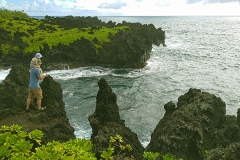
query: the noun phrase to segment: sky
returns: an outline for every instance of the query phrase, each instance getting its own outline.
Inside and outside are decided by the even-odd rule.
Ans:
[[[210,16],[214,15],[219,16],[227,16],[231,15],[236,16],[240,16],[240,0],[0,0],[0,8],[23,11],[30,16],[65,16],[69,15],[76,16],[206,16]]]

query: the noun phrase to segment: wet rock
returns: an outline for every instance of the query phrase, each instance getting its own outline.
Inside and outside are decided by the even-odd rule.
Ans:
[[[15,114],[25,110],[26,105],[26,101],[28,92],[29,78],[29,71],[25,68],[24,68],[20,65],[16,65],[14,66],[13,66],[9,73],[0,85],[0,111],[5,110],[10,110]]]
[[[151,136],[151,140],[149,144],[146,148],[146,151],[157,152],[164,154],[168,154],[176,156],[178,158],[182,158],[185,160],[200,160],[204,159],[205,150],[210,151],[217,148],[230,146],[228,144],[239,142],[240,138],[240,132],[239,128],[237,124],[237,118],[234,116],[226,116],[226,104],[221,99],[212,94],[206,92],[202,92],[198,89],[194,89],[190,88],[188,92],[178,98],[177,106],[174,111],[174,106],[171,102],[167,104],[163,107],[167,110],[164,116],[159,122]],[[230,147],[233,149],[232,151],[236,152],[240,149],[237,147]]]
[[[122,151],[119,155],[119,150],[115,150],[114,154],[115,158],[116,159],[120,159],[135,157],[133,158],[139,160],[143,159],[143,153],[144,149],[139,141],[136,133],[132,132],[129,128],[125,126],[124,122],[125,121],[120,119],[118,106],[116,102],[117,101],[117,97],[108,84],[105,79],[102,78],[98,83],[99,87],[99,90],[97,96],[96,109],[93,115],[89,116],[89,121],[93,131],[91,138],[92,141],[94,146],[94,151],[96,152],[96,156],[100,159],[100,156],[103,150],[105,150],[108,148],[110,136],[114,137],[117,135],[121,135],[123,138],[123,142],[126,144],[130,144],[133,149],[131,152]]]
[[[168,103],[164,105],[164,108],[166,112],[165,114],[169,114],[173,112],[175,109],[175,104],[171,101],[172,102],[168,102]]]
[[[240,128],[240,107],[237,112],[237,123]]]

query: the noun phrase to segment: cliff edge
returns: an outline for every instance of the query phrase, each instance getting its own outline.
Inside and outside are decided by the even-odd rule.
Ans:
[[[110,67],[133,68],[142,68],[146,65],[146,61],[150,58],[150,53],[152,49],[152,45],[165,46],[165,33],[161,28],[157,28],[152,24],[131,23],[124,21],[121,23],[116,24],[115,22],[110,21],[106,23],[100,20],[96,17],[75,17],[71,16],[61,17],[53,17],[47,16],[43,19],[36,19],[26,16],[20,16],[16,17],[14,14],[9,14],[8,18],[0,17],[0,45],[0,68],[6,69],[16,64],[20,64],[27,66],[36,52],[40,52],[43,56],[42,61],[42,67],[44,70],[65,69],[74,68],[84,66],[103,66]]]
[[[26,106],[26,102],[28,94],[29,72],[26,68],[20,65],[14,65],[7,76],[0,85],[0,121],[0,126],[6,125],[9,126],[16,124],[21,125],[25,131],[29,132],[33,130],[38,129],[43,131],[44,135],[42,139],[43,143],[50,142],[56,140],[62,142],[68,141],[70,139],[75,139],[74,133],[74,129],[70,126],[69,121],[66,115],[65,109],[65,105],[62,98],[62,92],[61,85],[55,81],[53,79],[51,76],[45,78],[40,85],[42,89],[43,93],[42,106],[47,106],[46,110],[41,112],[37,110],[36,100],[33,100],[30,106],[30,111],[28,112],[25,111]]]

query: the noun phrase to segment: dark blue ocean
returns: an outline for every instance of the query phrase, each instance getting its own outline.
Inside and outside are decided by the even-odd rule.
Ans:
[[[154,24],[156,28],[160,27],[166,32],[166,43],[167,47],[157,46],[153,46],[151,57],[147,62],[147,66],[142,69],[126,69],[106,68],[98,66],[92,67],[84,67],[68,70],[56,70],[48,72],[56,81],[60,83],[63,90],[63,98],[70,123],[74,128],[76,137],[89,139],[91,135],[92,131],[88,121],[89,115],[93,114],[95,110],[98,87],[97,83],[102,77],[106,79],[110,86],[116,94],[121,118],[125,120],[125,124],[134,132],[137,134],[144,147],[149,143],[151,134],[165,112],[163,107],[167,102],[172,101],[176,104],[179,96],[183,95],[191,88],[196,88],[216,95],[226,102],[228,115],[236,115],[237,110],[240,106],[240,47],[239,43],[240,33],[240,17],[98,17],[102,20],[107,22],[111,20],[120,24],[124,20],[128,22],[139,22],[143,24]],[[10,70],[2,70],[0,73],[0,82],[4,79]]]

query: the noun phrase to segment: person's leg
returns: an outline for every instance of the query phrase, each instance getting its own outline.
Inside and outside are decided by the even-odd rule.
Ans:
[[[28,96],[26,104],[26,111],[28,112],[29,111],[29,107],[31,103],[31,101],[34,95],[31,89],[29,88]]]
[[[41,99],[37,99],[37,106],[38,110],[41,110]]]
[[[29,106],[30,106],[32,98],[31,100],[31,98],[27,98],[26,108],[27,112],[29,110]]]
[[[46,109],[46,107],[41,107],[41,103],[43,96],[42,97],[42,92],[41,88],[38,89],[37,100],[37,104],[38,110],[42,111]]]
[[[42,99],[37,99],[37,106],[39,111],[42,111],[46,109],[46,107],[41,107],[41,103]]]

